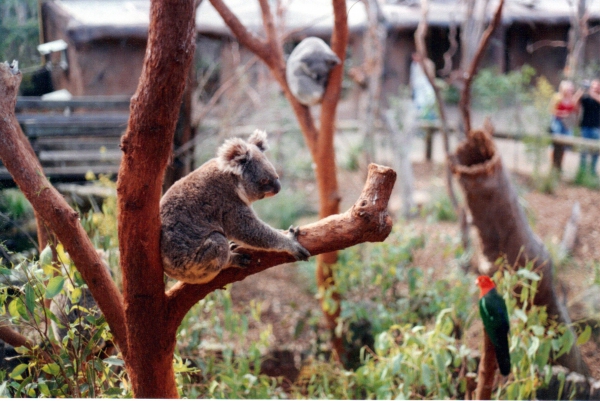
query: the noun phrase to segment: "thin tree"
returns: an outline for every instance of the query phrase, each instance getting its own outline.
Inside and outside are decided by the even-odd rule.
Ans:
[[[310,108],[300,103],[292,94],[286,80],[285,71],[286,67],[281,38],[277,33],[268,0],[259,0],[266,38],[262,39],[257,37],[246,28],[225,4],[223,0],[211,0],[211,4],[219,13],[234,35],[240,43],[255,54],[267,65],[273,76],[281,87],[295,114],[315,165],[315,174],[320,198],[319,217],[323,218],[338,213],[341,199],[339,194],[333,141],[334,137],[337,105],[340,97],[344,63],[348,37],[346,0],[333,0],[334,27],[331,38],[331,47],[341,61],[331,72],[321,106],[320,125],[317,130]],[[334,304],[333,308],[323,299],[321,304],[332,338],[332,345],[337,358],[343,358],[345,353],[342,338],[334,334],[341,311],[340,296],[335,289],[335,281],[333,273],[333,267],[337,260],[337,251],[321,255],[317,259],[317,283],[321,294],[330,294]]]
[[[132,99],[129,125],[122,140],[123,158],[119,173],[117,194],[119,207],[118,230],[123,281],[123,294],[119,291],[80,223],[79,216],[49,182],[27,139],[21,130],[15,116],[16,99],[21,76],[16,65],[0,64],[0,157],[16,183],[35,209],[36,214],[63,245],[78,269],[105,317],[124,361],[134,396],[144,398],[174,398],[178,396],[173,367],[173,354],[176,343],[176,331],[186,313],[196,303],[214,290],[276,265],[291,262],[292,257],[286,253],[240,250],[250,255],[252,261],[248,269],[226,269],[211,282],[203,285],[192,285],[179,282],[166,292],[159,244],[160,236],[159,203],[165,169],[169,159],[178,112],[195,47],[194,1],[153,0],[151,4],[149,34],[145,60],[138,88]],[[314,255],[327,254],[366,241],[383,241],[391,230],[392,222],[387,212],[387,204],[395,179],[395,173],[389,168],[371,165],[364,190],[356,204],[345,213],[331,216],[301,228],[300,243]],[[0,333],[0,338],[11,344],[30,346],[32,342],[5,327]],[[329,90],[327,96],[336,95]]]

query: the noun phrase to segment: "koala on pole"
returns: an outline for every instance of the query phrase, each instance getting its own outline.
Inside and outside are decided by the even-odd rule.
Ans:
[[[162,228],[160,248],[165,272],[168,276],[184,282],[198,284],[210,282],[223,269],[231,267],[246,267],[250,261],[249,256],[235,251],[241,245],[259,249],[288,252],[297,260],[307,260],[310,254],[297,240],[299,229],[291,227],[285,232],[274,229],[259,219],[250,206],[255,201],[277,194],[281,187],[277,173],[264,153],[268,148],[266,132],[257,130],[245,141],[239,138],[228,139],[218,150],[217,156],[174,184],[161,198],[160,211]]]
[[[294,49],[287,60],[286,69],[286,79],[292,93],[297,100],[304,105],[309,106],[315,105],[321,102],[328,80],[331,69],[341,63],[340,59],[322,39],[315,37],[308,37],[301,41]]]

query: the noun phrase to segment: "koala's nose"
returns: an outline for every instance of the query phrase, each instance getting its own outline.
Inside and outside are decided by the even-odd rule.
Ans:
[[[279,179],[275,179],[272,183],[272,191],[270,191],[274,194],[277,194],[281,189],[281,185]]]

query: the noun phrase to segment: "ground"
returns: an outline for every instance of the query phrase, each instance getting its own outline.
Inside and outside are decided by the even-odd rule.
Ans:
[[[574,186],[564,180],[558,185],[554,194],[545,194],[532,189],[534,185],[527,174],[512,174],[513,181],[522,197],[529,216],[533,218],[533,229],[551,249],[556,249],[562,237],[565,224],[569,218],[575,201],[579,201],[582,213],[573,255],[557,269],[559,295],[566,298],[572,318],[576,320],[589,316],[594,298],[586,295],[594,276],[593,262],[600,264],[600,208],[598,204],[600,193],[590,189]],[[241,308],[254,299],[263,300],[262,324],[272,324],[271,349],[286,349],[294,352],[298,365],[301,352],[308,349],[315,336],[314,331],[306,328],[297,336],[297,323],[308,315],[316,316],[320,314],[319,303],[309,291],[304,283],[307,279],[300,267],[293,265],[286,265],[270,269],[233,285],[232,296],[235,305]],[[449,222],[429,223],[426,218],[418,217],[411,222],[417,231],[425,233],[427,245],[415,255],[415,265],[436,270],[446,269],[448,265],[439,251],[441,237],[446,234],[454,236],[458,235],[458,224]],[[413,166],[415,177],[415,189],[426,198],[443,190],[443,165],[438,163],[415,162]],[[345,187],[343,210],[353,203],[361,189],[364,175],[359,172],[353,173],[342,171],[339,176]],[[600,380],[600,357],[597,342],[591,341],[582,347],[582,351],[595,379]],[[464,336],[474,349],[478,349],[480,328],[475,325]],[[391,212],[397,212],[399,208],[399,197],[395,192],[390,203]],[[260,326],[256,325],[251,328],[249,336],[258,338]]]

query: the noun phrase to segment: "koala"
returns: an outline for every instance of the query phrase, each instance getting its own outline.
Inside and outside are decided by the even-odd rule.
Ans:
[[[330,70],[342,62],[330,48],[322,39],[315,37],[308,37],[301,41],[294,49],[287,60],[286,71],[286,79],[292,93],[297,100],[304,105],[309,106],[315,105],[321,102],[328,81]]]
[[[277,194],[281,187],[276,170],[263,153],[268,149],[266,132],[257,130],[245,141],[239,138],[228,139],[218,150],[217,156],[174,184],[163,196],[160,203],[160,213],[162,226],[160,248],[165,271],[168,276],[187,283],[199,284],[210,282],[221,270],[231,267],[245,268],[250,261],[249,256],[235,251],[241,245],[259,249],[288,252],[297,260],[307,260],[310,254],[297,240],[299,229],[291,227],[285,232],[274,229],[259,219],[251,207],[252,202]]]

